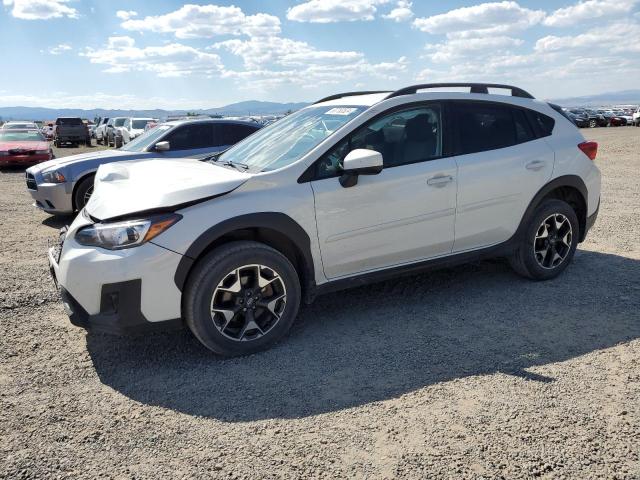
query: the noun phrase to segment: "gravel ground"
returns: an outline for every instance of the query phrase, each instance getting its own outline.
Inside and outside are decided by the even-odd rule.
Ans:
[[[68,219],[51,218],[31,208],[21,171],[0,171],[0,478],[203,478],[610,478],[640,478],[640,182],[640,128],[586,129],[586,136],[601,143],[597,162],[604,174],[600,218],[576,255],[574,263],[559,279],[538,284],[516,277],[502,261],[483,262],[324,296],[303,310],[288,339],[269,351],[244,358],[225,360],[208,353],[187,331],[133,339],[92,335],[70,325],[51,285],[44,252],[48,241]]]

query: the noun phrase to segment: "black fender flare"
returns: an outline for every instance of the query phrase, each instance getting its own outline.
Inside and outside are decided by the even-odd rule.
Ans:
[[[311,243],[307,232],[294,220],[286,214],[278,212],[261,212],[242,215],[225,220],[204,231],[189,247],[180,260],[174,276],[174,281],[179,290],[183,291],[190,271],[196,260],[212,243],[226,234],[239,230],[258,228],[266,228],[277,232],[283,235],[292,242],[302,255],[305,272],[298,272],[301,274],[308,291],[313,291],[315,284],[315,278],[313,258],[311,252]]]
[[[579,191],[585,203],[585,221],[588,214],[588,191],[584,182],[579,176],[573,175],[565,175],[553,179],[542,187],[536,194],[531,201],[528,206],[513,237],[514,242],[521,239],[527,226],[537,207],[545,196],[554,190],[561,187],[573,187]],[[580,240],[581,242],[587,232],[580,232]]]

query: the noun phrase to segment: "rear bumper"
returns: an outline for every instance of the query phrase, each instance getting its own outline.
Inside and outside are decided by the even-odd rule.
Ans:
[[[589,231],[594,224],[597,218],[599,212],[600,200],[596,209],[594,213],[586,218],[585,230],[581,240],[582,241],[585,239]]]

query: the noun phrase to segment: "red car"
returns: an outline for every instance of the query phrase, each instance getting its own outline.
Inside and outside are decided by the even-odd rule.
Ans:
[[[37,130],[32,130],[4,129],[0,131],[0,166],[16,165],[31,165],[43,162],[54,158],[52,149],[49,143],[43,135]]]

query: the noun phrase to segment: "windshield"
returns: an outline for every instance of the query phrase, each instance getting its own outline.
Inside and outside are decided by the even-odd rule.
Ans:
[[[162,125],[149,130],[119,149],[121,150],[135,152],[142,152],[146,150],[146,148],[152,145],[172,127],[168,125]]]
[[[144,119],[140,120],[133,120],[132,123],[132,128],[135,129],[144,129],[147,123],[152,122],[152,120],[150,119]]]
[[[367,107],[348,107],[318,106],[306,108],[290,115],[256,132],[243,141],[228,150],[217,160],[221,162],[231,162],[246,165],[250,169],[260,171],[267,171],[277,169],[292,164],[315,147],[339,128],[364,111]]]
[[[4,129],[18,129],[33,128],[37,128],[37,126],[33,123],[8,123],[3,126]]]
[[[114,120],[114,126],[118,127],[123,126],[126,120],[126,118],[118,118]]]
[[[37,131],[8,131],[0,131],[0,141],[45,141],[44,137]]]

